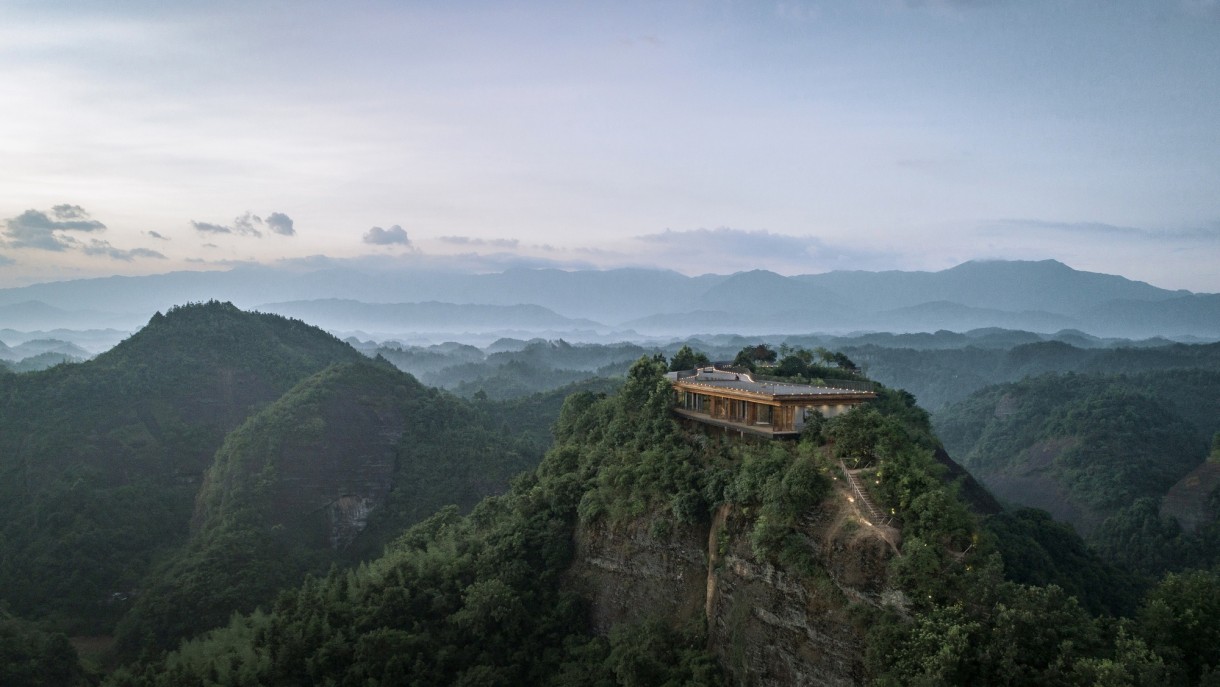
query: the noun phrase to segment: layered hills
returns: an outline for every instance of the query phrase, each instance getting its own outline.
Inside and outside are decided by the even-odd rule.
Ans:
[[[1214,563],[1220,550],[1220,492],[1209,446],[1220,431],[1220,370],[1183,369],[1124,375],[1081,374],[1047,375],[985,388],[936,414],[936,427],[947,448],[998,497],[1011,503],[1043,509],[1073,526],[1115,562],[1149,574]]]
[[[1079,271],[1053,260],[1040,261],[975,261],[937,272],[836,272],[788,277],[760,270],[735,274],[688,277],[671,271],[636,269],[598,271],[514,270],[491,274],[471,274],[420,269],[364,271],[342,266],[310,271],[246,266],[225,272],[183,272],[143,277],[123,277],[50,283],[0,290],[0,324],[19,329],[65,326],[83,328],[142,322],[154,311],[184,301],[221,297],[241,305],[308,317],[332,330],[419,334],[518,332],[526,331],[594,340],[736,332],[806,333],[814,332],[966,330],[984,326],[1048,332],[1074,328],[1099,336],[1220,338],[1220,295],[1170,291],[1118,276]],[[122,302],[124,313],[112,312]]]
[[[903,395],[884,390],[881,404],[828,421],[795,443],[725,442],[680,428],[670,416],[671,392],[658,361],[645,358],[632,367],[619,394],[579,393],[568,398],[555,426],[556,442],[538,469],[463,517],[450,508],[410,529],[369,565],[312,579],[282,594],[264,611],[233,618],[228,627],[116,671],[107,679],[110,685],[370,684],[707,685],[884,684],[1198,684],[1220,653],[1195,637],[1215,631],[1216,575],[1203,572],[1168,578],[1148,594],[1127,622],[1095,616],[1054,581],[1087,569],[1098,575],[1092,582],[1119,580],[1069,532],[1035,516],[1003,520],[1003,535],[984,528],[940,472],[925,416]],[[1014,567],[1041,582],[1020,584],[1003,578],[1011,554]],[[897,518],[874,523],[866,499]]]
[[[303,574],[374,555],[401,530],[449,503],[468,508],[485,496],[505,489],[511,476],[538,463],[546,439],[547,413],[537,413],[538,404],[557,406],[558,398],[474,404],[424,386],[383,360],[372,360],[319,328],[279,316],[244,312],[227,303],[211,302],[171,309],[111,350],[88,361],[29,373],[0,376],[0,537],[5,546],[0,568],[0,599],[16,614],[57,630],[108,635],[121,618],[123,647],[172,646],[179,638],[224,622],[234,610],[248,610]]]
[[[119,628],[120,649],[134,654],[151,646],[170,648],[180,639],[224,623],[233,611],[249,611],[310,571],[318,575],[335,563],[353,563],[374,554],[406,528],[451,503],[467,510],[484,497],[503,490],[511,477],[537,464],[542,448],[504,424],[506,417],[428,388],[381,360],[338,363],[310,376],[228,434],[207,471],[196,496],[191,540],[155,571]]]
[[[1200,499],[1209,432],[1217,431],[1211,370],[1167,371],[1120,376],[1060,375],[979,391],[944,429],[944,447],[911,394],[882,387],[871,406],[809,425],[798,442],[734,441],[675,423],[664,357],[644,354],[627,370],[624,382],[501,402],[477,393],[468,402],[433,388],[307,324],[214,302],[174,309],[107,354],[86,363],[2,378],[6,449],[24,460],[6,464],[5,514],[4,600],[25,619],[3,624],[1,642],[50,666],[63,643],[46,629],[118,633],[118,668],[107,684],[776,684],[1198,684],[1220,660],[1214,646],[1191,639],[1212,632],[1211,615],[1188,627],[1178,609],[1214,606],[1215,574],[1190,571],[1153,583],[1114,568],[1112,561],[1149,574],[1209,565],[1211,497]],[[948,455],[990,476],[1012,472],[1051,449],[1037,488],[1090,510],[1079,523],[1104,556],[1091,552],[1073,530],[1031,510],[1005,514]],[[629,351],[549,342],[500,343],[519,362],[595,366]],[[1172,518],[1185,508],[1201,516],[1188,538]],[[1050,347],[1049,359],[1108,354]],[[1206,355],[1188,347],[1161,351],[1167,359]],[[1139,368],[1154,347],[1121,359]],[[456,343],[432,353],[474,354]],[[1168,511],[1153,502],[1162,493],[1175,495]],[[55,421],[73,424],[57,444]],[[789,348],[784,360],[811,353]]]
[[[23,615],[61,616],[68,625],[105,625],[122,612],[123,603],[160,552],[186,539],[194,496],[203,473],[227,434],[262,405],[272,402],[301,379],[335,362],[360,360],[362,356],[332,336],[299,322],[251,315],[226,304],[210,303],[156,314],[144,329],[109,351],[88,362],[0,378],[0,468],[7,477],[0,483],[0,511],[7,563],[0,570],[0,587],[13,610]]]

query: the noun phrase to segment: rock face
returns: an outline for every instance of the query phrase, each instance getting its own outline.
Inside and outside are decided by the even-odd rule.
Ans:
[[[853,625],[848,611],[853,604],[879,604],[886,590],[886,567],[894,552],[894,532],[876,529],[863,520],[842,489],[805,518],[802,535],[817,564],[813,575],[803,575],[754,556],[748,535],[754,523],[750,517],[725,505],[708,527],[657,528],[659,517],[645,516],[614,528],[603,523],[577,528],[576,559],[568,574],[568,584],[590,601],[593,630],[605,635],[616,623],[630,623],[660,616],[678,625],[701,618],[707,621],[709,647],[720,659],[735,684],[745,686],[814,685],[855,685],[863,683],[864,628]]]
[[[1161,503],[1161,516],[1176,518],[1183,529],[1189,532],[1195,532],[1202,526],[1215,521],[1220,514],[1216,512],[1212,502],[1213,496],[1220,487],[1220,462],[1205,462],[1180,480],[1168,492]]]
[[[740,685],[853,685],[860,683],[863,649],[860,634],[846,619],[841,597],[836,591],[808,587],[797,578],[769,564],[731,555],[724,558],[713,599],[710,637],[713,650]]]
[[[706,528],[688,527],[679,528],[669,537],[657,537],[650,532],[651,518],[642,518],[615,529],[602,523],[577,530],[577,556],[568,576],[569,582],[591,602],[591,620],[594,630],[600,634],[607,634],[615,624],[638,621],[653,616],[661,616],[685,620],[703,613],[707,587]]]

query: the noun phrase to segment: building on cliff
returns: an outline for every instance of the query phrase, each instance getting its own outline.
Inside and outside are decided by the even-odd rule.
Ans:
[[[816,411],[827,417],[834,417],[877,396],[868,384],[853,388],[796,384],[768,381],[755,381],[750,375],[708,367],[694,370],[667,373],[676,395],[674,412],[679,417],[729,432],[780,439],[798,437],[809,417]]]

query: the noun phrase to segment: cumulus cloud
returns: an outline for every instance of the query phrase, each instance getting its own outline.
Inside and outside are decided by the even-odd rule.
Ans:
[[[295,236],[294,221],[284,213],[272,212],[265,220],[252,212],[248,211],[235,218],[228,224],[221,224],[191,220],[192,227],[198,232],[208,234],[226,234],[262,238],[264,227],[276,234],[287,236]]]
[[[487,239],[465,236],[442,236],[438,238],[442,242],[454,245],[473,246],[486,246],[505,249],[514,249],[519,247],[520,242],[516,239]]]
[[[49,212],[30,209],[15,217],[4,220],[5,228],[4,232],[8,245],[15,248],[33,248],[51,251],[64,251],[77,244],[76,240],[63,232],[84,232],[105,231],[106,225],[101,222],[91,219],[88,213],[79,205],[55,205]]]
[[[82,247],[82,251],[88,255],[102,255],[117,260],[129,262],[136,258],[166,259],[166,256],[154,250],[145,248],[123,249],[115,248],[105,240],[92,239],[89,244]]]
[[[144,233],[152,238],[160,240],[170,240],[165,236],[156,231],[149,230]]]
[[[52,212],[59,220],[88,220],[89,215],[80,205],[60,204],[52,207]]]
[[[262,225],[263,221],[259,216],[247,211],[245,214],[234,219],[233,226],[235,232],[242,235],[249,235],[258,238],[262,238],[262,233],[257,227]]]
[[[108,228],[100,221],[92,219],[89,213],[79,205],[61,204],[53,206],[49,211],[28,210],[16,217],[4,220],[3,236],[7,239],[1,243],[16,248],[32,248],[57,252],[76,250],[88,256],[105,256],[117,260],[129,262],[137,258],[166,259],[163,254],[149,248],[120,249],[115,247],[105,240],[92,238],[86,243],[68,234],[68,232],[103,232]],[[144,232],[156,238],[165,238],[155,232]],[[12,264],[12,259],[3,258],[0,264]]]
[[[294,222],[290,217],[283,213],[277,212],[272,212],[266,219],[266,226],[273,232],[281,235],[290,236],[295,235]]]
[[[227,226],[191,220],[192,227],[197,231],[202,233],[223,234],[230,234],[234,233],[232,228]]]
[[[394,225],[387,229],[375,226],[365,233],[362,242],[375,245],[409,245],[410,241],[406,232],[400,225]]]

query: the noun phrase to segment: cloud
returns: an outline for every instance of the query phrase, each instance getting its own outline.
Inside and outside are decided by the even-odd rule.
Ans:
[[[751,231],[722,227],[714,229],[703,228],[683,231],[667,230],[663,233],[638,236],[640,240],[653,244],[664,245],[680,249],[726,252],[731,254],[755,256],[796,255],[808,255],[825,246],[818,238],[807,236],[803,237],[777,234],[763,230]]]
[[[542,257],[502,252],[487,254],[468,253],[439,255],[427,254],[417,251],[398,251],[400,252],[368,254],[349,258],[340,258],[317,255],[300,258],[286,258],[275,262],[278,267],[309,270],[342,267],[354,269],[380,271],[402,269],[423,269],[464,273],[496,273],[512,269],[539,269],[590,270],[603,268],[599,264],[583,259],[554,260]]]
[[[231,227],[209,223],[191,220],[191,224],[195,230],[202,233],[225,234],[232,234],[233,230]]]
[[[0,267],[15,264],[16,261],[0,253]]]
[[[365,243],[376,245],[390,245],[394,244],[409,245],[410,241],[406,232],[400,225],[394,225],[387,229],[375,226],[365,233],[362,240]]]
[[[143,232],[152,238],[160,240],[164,240],[169,241],[168,237],[161,234],[159,232],[150,230],[150,231]]]
[[[61,234],[68,231],[90,232],[106,230],[106,225],[90,218],[82,207],[75,205],[55,205],[49,213],[32,209],[24,212],[16,217],[4,220],[5,229],[3,233],[7,237],[9,246],[16,248],[33,248],[51,251],[63,251],[74,246],[77,242],[74,238]]]
[[[272,212],[266,219],[266,225],[274,233],[287,236],[291,236],[295,235],[294,222],[290,217],[283,213],[277,212]]]
[[[442,236],[437,239],[442,242],[455,245],[472,246],[487,246],[505,249],[514,249],[519,247],[520,242],[516,239],[486,239],[464,236]]]
[[[262,218],[247,211],[245,214],[234,219],[234,229],[236,233],[243,235],[249,235],[258,238],[262,238],[262,233],[257,227],[263,224]]]
[[[1220,241],[1220,222],[1213,223],[1209,226],[1192,227],[1161,230],[1096,222],[1065,222],[1030,219],[1004,219],[986,225],[981,229],[982,233],[990,235],[1006,235],[1015,232],[1034,232],[1058,234],[1068,236],[1113,240],[1194,243],[1211,243]]]
[[[287,236],[295,235],[294,223],[292,219],[285,214],[278,212],[271,213],[266,220],[252,212],[248,211],[233,220],[230,224],[220,224],[191,220],[192,227],[197,231],[203,233],[236,235],[263,238],[262,228],[266,227],[276,234]]]
[[[196,257],[185,258],[186,263],[213,266],[236,267],[262,267],[263,265],[256,261],[245,259],[208,259]]]
[[[153,250],[145,248],[138,248],[125,250],[113,247],[106,240],[92,239],[88,245],[82,247],[82,251],[88,255],[104,255],[116,260],[131,262],[135,258],[167,259],[165,255]]]
[[[88,220],[88,214],[82,207],[78,205],[61,204],[52,207],[52,212],[58,220]]]

